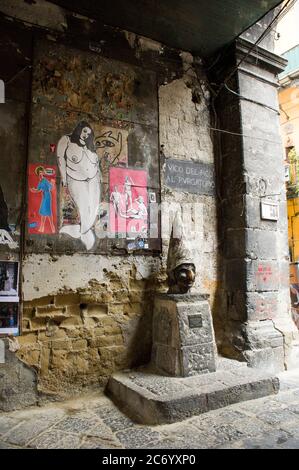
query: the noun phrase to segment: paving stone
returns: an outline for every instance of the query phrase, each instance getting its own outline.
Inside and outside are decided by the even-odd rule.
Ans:
[[[223,424],[219,425],[215,424],[213,429],[209,429],[211,430],[206,429],[204,434],[205,434],[207,441],[214,440],[215,444],[216,447],[218,445],[216,444],[221,444],[228,441],[239,440],[243,439],[246,435],[240,431],[230,424]]]
[[[297,371],[295,370],[296,371],[291,371],[285,372],[278,374],[278,375],[280,382],[280,390],[282,391],[292,389],[299,389],[299,376]]]
[[[198,430],[203,430],[215,424],[215,422],[223,424],[232,424],[238,420],[243,419],[241,418],[246,418],[246,415],[240,411],[227,409],[229,410],[224,410],[220,412],[212,412],[192,418],[189,423],[193,424]]]
[[[93,428],[86,431],[85,436],[86,440],[91,440],[91,444],[94,440],[96,443],[98,442],[102,443],[100,444],[103,448],[116,447],[121,447],[121,444],[113,433],[111,429],[105,424],[103,423],[99,423],[101,424],[98,424],[94,427]]]
[[[0,441],[0,449],[19,449],[22,447],[14,446],[6,442],[2,441]]]
[[[299,387],[299,376],[298,371],[297,369],[293,369],[293,370],[282,372],[278,374],[279,379],[281,384],[288,382],[289,383],[298,384],[298,389]]]
[[[44,414],[40,413],[27,420],[23,422],[17,427],[13,429],[8,433],[3,436],[2,439],[8,442],[22,446],[26,445],[28,442],[50,427],[54,425],[57,420],[61,418],[61,414],[58,412],[56,413],[48,413]]]
[[[295,389],[298,389],[299,387],[298,383],[297,382],[287,381],[282,382],[284,383],[280,383],[280,390],[283,391]]]
[[[173,440],[167,439],[163,439],[163,440],[155,442],[149,443],[148,447],[146,448],[151,449],[182,449],[191,448],[189,447],[184,447],[184,444],[187,444],[185,443],[183,443],[183,447],[181,443],[182,442],[177,442]],[[197,447],[200,448],[202,447]]]
[[[272,425],[277,425],[281,423],[285,423],[291,421],[296,421],[297,419],[298,426],[299,428],[299,421],[298,416],[287,409],[275,409],[277,410],[270,411],[270,410],[264,413],[258,414],[257,413],[257,418],[258,418],[263,421]]]
[[[248,418],[246,419],[236,420],[234,423],[234,427],[244,435],[244,436],[251,437],[257,436],[264,433],[271,432],[272,428],[271,426],[252,418]]]
[[[287,390],[289,391],[284,391],[280,393],[273,398],[274,400],[275,401],[280,403],[290,405],[288,404],[295,403],[299,403],[299,390]]]
[[[244,449],[244,442],[242,441],[235,441],[231,442],[228,442],[217,446],[213,448],[215,449]]]
[[[0,439],[0,449],[25,447],[30,448],[110,449],[119,448],[172,449],[295,449],[299,448],[299,391],[293,388],[273,396],[236,404],[199,415],[178,423],[155,426],[141,426],[136,424],[117,409],[109,399],[88,401],[76,400],[69,403],[55,405],[50,408],[31,408],[26,410],[0,414],[0,432],[6,432]]]
[[[86,418],[86,419],[76,417],[67,417],[62,420],[53,427],[53,430],[57,429],[58,430],[81,434],[86,432],[91,429],[96,425],[98,424],[98,419],[95,417],[90,417],[90,415],[89,414]]]
[[[291,435],[293,437],[299,437],[299,423],[297,419],[296,421],[288,422],[282,422],[279,424],[279,428],[284,431]]]
[[[47,431],[38,437],[27,446],[31,448],[42,449],[76,449],[80,447],[81,441],[80,437],[78,435],[64,432],[59,430],[50,430],[52,431]]]
[[[299,403],[295,404],[292,404],[288,406],[288,410],[289,410],[293,413],[297,414],[298,416],[299,412]]]
[[[281,445],[288,441],[292,436],[286,432],[279,430],[256,437],[256,438],[247,439],[243,441],[244,449],[277,449]]]
[[[214,446],[216,441],[215,436],[207,435],[204,429],[203,431],[197,429],[188,423],[187,424],[173,425],[164,427],[161,433],[164,437],[163,441],[167,441],[169,444],[172,443],[174,447],[172,448],[182,448],[189,449],[200,448],[202,449]]]
[[[150,442],[158,440],[160,437],[160,433],[153,431],[149,428],[141,428],[135,427],[137,428],[131,428],[117,432],[116,436],[125,448],[147,448],[147,446]]]
[[[135,424],[130,420],[130,419],[124,415],[113,405],[109,407],[100,407],[93,410],[95,414],[99,416],[108,427],[114,432],[131,427]]]
[[[299,437],[291,437],[285,442],[279,445],[279,448],[284,449],[299,449]]]
[[[122,417],[114,417],[116,418],[108,417],[107,419],[103,419],[104,423],[108,425],[106,426],[109,426],[113,432],[117,432],[117,431],[129,428],[133,426],[133,422],[128,418],[124,416],[120,416]]]
[[[267,410],[276,410],[283,409],[283,404],[279,403],[276,401],[271,398],[273,397],[269,398],[264,398],[256,400],[252,400],[247,402],[245,402],[239,405],[241,409],[251,414],[256,414],[264,412]]]
[[[89,429],[85,433],[87,437],[94,437],[108,440],[112,440],[114,439],[114,435],[111,429],[104,423],[99,423],[99,420],[96,425]]]
[[[101,439],[94,437],[90,437],[92,438],[87,438],[85,439],[80,447],[80,449],[117,449],[122,448],[121,444],[119,442],[115,441],[111,442],[112,441],[105,441]]]
[[[147,447],[147,449],[174,449],[172,450],[179,449],[208,449],[209,447],[208,443],[204,437],[200,438],[202,439],[199,438],[195,441],[185,441],[165,439],[154,443],[150,443]],[[212,444],[211,447],[213,447]]]
[[[2,416],[0,416],[0,435],[6,434],[9,431],[16,426],[20,424],[21,420],[16,417],[11,417],[6,414]]]

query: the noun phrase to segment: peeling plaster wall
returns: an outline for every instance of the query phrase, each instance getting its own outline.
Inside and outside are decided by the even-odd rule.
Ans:
[[[136,280],[139,281],[149,278],[160,271],[161,267],[161,262],[159,258],[132,257],[128,258],[116,257],[118,256],[109,257],[98,255],[90,255],[75,254],[71,255],[53,256],[55,255],[27,255],[24,261],[23,282],[23,289],[24,301],[28,301],[49,295],[54,295],[59,292],[82,289],[88,289],[91,280],[95,280],[99,283],[104,283],[107,278],[108,272],[115,276],[122,276],[124,279],[123,283],[128,283],[129,272],[133,265],[136,270]]]
[[[37,389],[42,396],[55,398],[75,395],[87,387],[104,386],[109,376],[116,370],[147,363],[150,359],[153,300],[156,292],[166,291],[166,261],[169,238],[169,204],[173,203],[184,209],[189,203],[196,204],[197,214],[192,214],[194,235],[191,241],[198,274],[195,290],[210,294],[213,309],[217,277],[216,198],[168,189],[164,183],[164,159],[168,158],[213,164],[213,152],[209,129],[209,94],[206,88],[200,60],[179,51],[168,50],[158,43],[127,32],[100,27],[94,21],[71,14],[41,0],[32,5],[14,0],[9,2],[2,2],[1,9],[3,13],[49,29],[46,34],[49,39],[61,40],[53,34],[68,29],[71,25],[83,34],[78,43],[62,38],[69,47],[89,48],[89,34],[98,46],[95,58],[99,52],[109,64],[109,57],[150,70],[155,70],[157,80],[155,96],[149,97],[159,103],[159,115],[155,118],[161,146],[161,200],[165,204],[162,215],[162,250],[159,256],[125,256],[79,253],[70,251],[66,254],[55,252],[48,247],[47,252],[42,248],[35,252],[34,244],[28,244],[23,260],[22,284],[23,302],[22,335],[16,339],[16,357],[37,372]],[[36,138],[31,149],[37,155],[40,136],[36,132]],[[155,185],[159,188],[159,169],[157,164]],[[39,120],[35,116],[34,125],[38,125]],[[150,151],[147,145],[145,153]]]

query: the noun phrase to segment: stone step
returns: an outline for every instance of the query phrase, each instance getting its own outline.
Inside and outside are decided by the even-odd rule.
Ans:
[[[180,421],[190,417],[232,404],[278,393],[279,389],[279,379],[272,375],[268,375],[263,372],[258,371],[236,361],[224,360],[219,363],[219,367],[216,372],[184,378],[168,377],[159,375],[149,368],[144,368],[116,373],[110,379],[107,386],[106,393],[123,412],[136,422],[143,424],[166,424]]]

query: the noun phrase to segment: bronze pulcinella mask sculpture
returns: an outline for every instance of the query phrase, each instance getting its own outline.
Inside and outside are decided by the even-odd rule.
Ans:
[[[188,243],[185,237],[181,218],[180,214],[177,214],[173,223],[168,253],[167,264],[167,269],[169,290],[168,293],[175,294],[187,294],[195,282],[196,270]]]

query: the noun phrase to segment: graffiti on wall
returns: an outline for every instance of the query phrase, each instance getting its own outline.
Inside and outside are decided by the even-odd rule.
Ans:
[[[128,168],[128,129],[112,127],[99,123],[92,123],[82,120],[62,135],[56,144],[51,144],[55,150],[59,169],[57,174],[55,166],[44,164],[29,164],[29,182],[28,221],[30,234],[58,234],[81,241],[83,247],[88,251],[94,248],[98,239],[114,236],[131,239],[148,236],[148,216],[147,171],[140,169],[134,169]],[[60,179],[59,212],[60,221],[57,229],[57,210],[56,179],[57,175]]]
[[[107,160],[110,165],[127,165],[128,163],[127,143],[128,131],[122,129],[118,129],[106,126],[101,126],[101,127],[96,134],[95,141],[95,145],[97,153],[102,162],[103,161]]]
[[[95,142],[96,152],[100,160],[101,174],[101,182],[108,185],[109,171],[110,166],[128,166],[128,130],[121,128],[116,128],[104,125],[95,124],[94,128],[95,132]],[[104,199],[106,195],[104,193],[103,198]]]
[[[148,230],[148,209],[147,180],[147,172],[144,170],[140,170],[118,167],[111,167],[109,174],[110,206],[109,214],[110,222],[110,232],[116,234],[124,234],[129,238],[135,238],[138,236],[146,237]]]
[[[51,165],[31,164],[29,166],[28,185],[29,189],[28,194],[28,230],[30,234],[52,234],[56,233],[57,227],[57,206],[56,175],[57,175],[56,166]]]
[[[80,121],[74,129],[71,134],[62,136],[57,145],[57,157],[62,183],[69,195],[69,204],[73,203],[77,211],[78,219],[78,223],[73,223],[70,218],[68,222],[64,218],[60,233],[68,235],[73,238],[81,240],[88,251],[94,246],[95,240],[95,235],[93,230],[93,226],[99,213],[100,197],[100,175],[99,158],[96,152],[94,140],[94,132],[91,126],[85,121]]]

